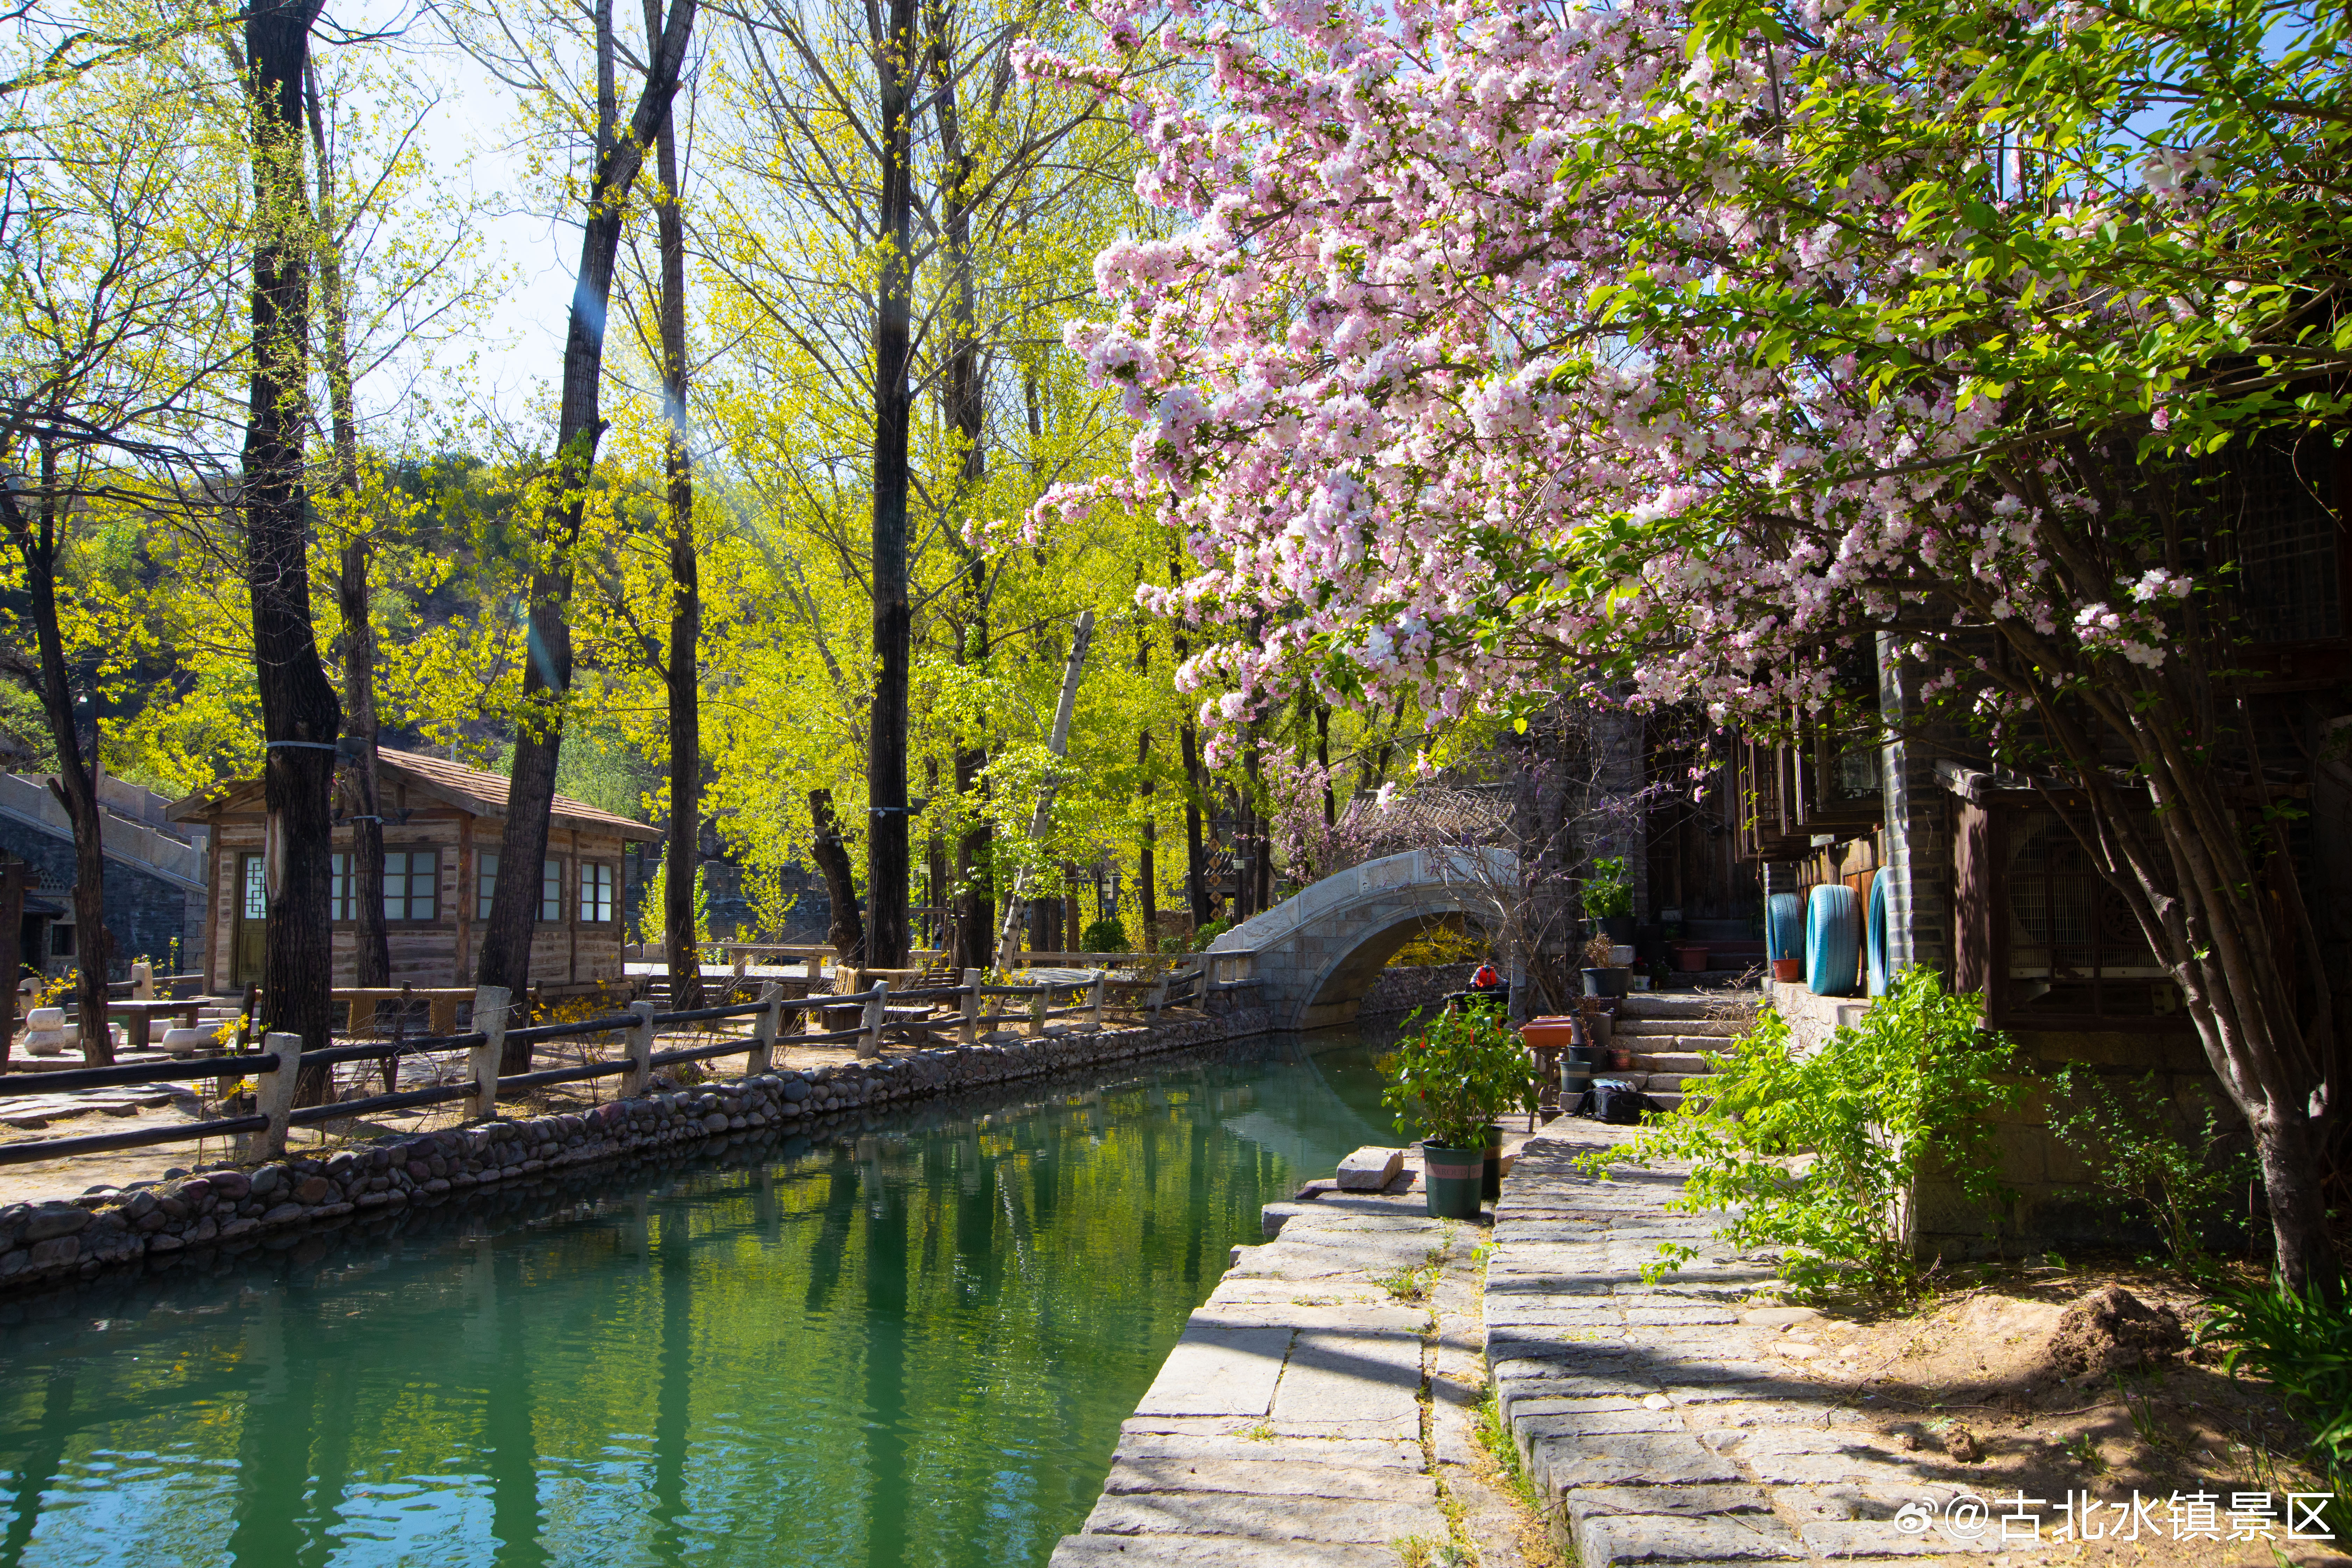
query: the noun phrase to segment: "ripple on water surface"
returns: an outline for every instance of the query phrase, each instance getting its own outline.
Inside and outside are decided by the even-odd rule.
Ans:
[[[312,1266],[287,1259],[153,1287],[105,1320],[68,1316],[6,1330],[0,1368],[0,1568],[81,1565],[740,1564],[744,1568],[1040,1564],[1094,1503],[1118,1427],[1236,1243],[1258,1240],[1258,1210],[1361,1142],[1391,1140],[1364,1040],[1329,1036],[1139,1066],[1117,1083],[981,1112],[924,1113],[843,1144],[678,1171],[546,1215],[371,1243],[352,1238]]]

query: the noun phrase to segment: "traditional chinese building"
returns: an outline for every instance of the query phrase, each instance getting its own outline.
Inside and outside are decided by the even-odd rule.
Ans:
[[[470,984],[498,872],[509,785],[506,776],[417,753],[384,749],[378,755],[384,849],[383,890],[392,984],[446,988]],[[545,994],[559,995],[619,979],[629,890],[640,877],[638,846],[662,838],[653,827],[559,795],[554,798],[529,978]],[[236,782],[172,805],[170,817],[210,829],[206,867],[206,989],[230,992],[262,979],[265,915],[262,784],[258,779]],[[350,862],[352,829],[337,826],[330,915],[333,923],[334,985],[355,984],[355,924]]]

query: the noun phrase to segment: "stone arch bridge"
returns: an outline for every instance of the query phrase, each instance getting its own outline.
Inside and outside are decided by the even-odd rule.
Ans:
[[[1503,928],[1498,900],[1517,885],[1517,858],[1507,848],[1419,849],[1370,860],[1327,877],[1213,940],[1211,953],[1252,955],[1250,975],[1259,982],[1257,1000],[1268,1009],[1276,1029],[1311,1029],[1349,1022],[1381,969],[1408,942],[1436,926],[1470,927],[1499,935]]]

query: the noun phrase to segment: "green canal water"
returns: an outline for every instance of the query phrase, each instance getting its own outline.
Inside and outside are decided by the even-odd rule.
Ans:
[[[589,1201],[277,1254],[210,1278],[170,1277],[0,1331],[0,1565],[717,1564],[952,1568],[1041,1563],[1094,1503],[1118,1428],[1237,1243],[1259,1240],[1259,1211],[1363,1142],[1392,1141],[1364,1038],[1328,1034],[1134,1066],[1105,1086],[908,1114],[841,1145],[780,1149],[621,1179]]]

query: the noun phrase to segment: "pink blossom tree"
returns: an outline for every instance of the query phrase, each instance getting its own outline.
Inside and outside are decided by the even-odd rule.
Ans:
[[[2042,786],[2131,910],[2259,1148],[2284,1277],[2334,1288],[2319,1179],[2343,1071],[2317,935],[2284,844],[2284,807],[2242,681],[2247,630],[2211,521],[2229,455],[2342,421],[2352,367],[2344,169],[2351,166],[2344,13],[2294,3],[2226,11],[2190,0],[2135,5],[1806,0],[1802,6],[1517,4],[1094,0],[1108,39],[1100,59],[1026,58],[1119,95],[1156,153],[1139,188],[1191,221],[1173,237],[1114,245],[1097,262],[1108,319],[1072,323],[1067,337],[1139,423],[1126,475],[1041,502],[1032,526],[1050,529],[1108,496],[1155,508],[1188,542],[1197,571],[1144,601],[1171,616],[1263,625],[1263,636],[1213,641],[1182,672],[1209,726],[1230,725],[1304,684],[1328,702],[1412,697],[1431,714],[1526,713],[1564,689],[1634,706],[1687,702],[1759,734],[1831,702],[1852,650],[1890,633],[1921,692],[1968,721],[1985,757]],[[1120,61],[1149,44],[1196,62],[1193,96],[1124,78]]]

